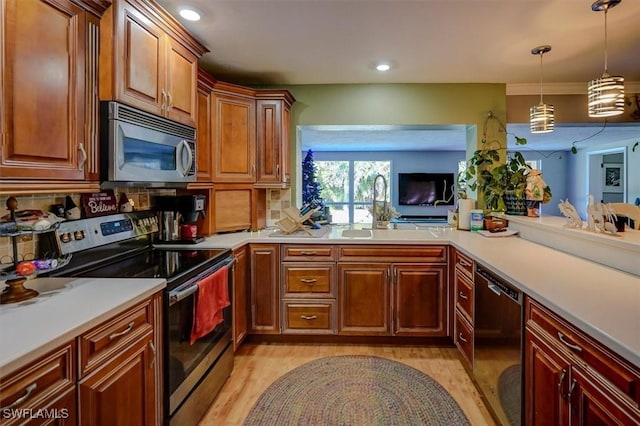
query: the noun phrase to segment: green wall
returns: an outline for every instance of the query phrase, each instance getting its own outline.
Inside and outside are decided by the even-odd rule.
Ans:
[[[333,85],[304,85],[278,86],[289,90],[297,100],[292,108],[291,125],[292,194],[295,201],[295,192],[298,191],[296,171],[299,167],[299,157],[296,127],[300,125],[355,125],[376,124],[380,125],[455,124],[468,124],[470,128],[467,144],[468,156],[477,147],[482,136],[482,128],[488,112],[492,111],[495,116],[506,123],[506,84],[337,84]],[[504,142],[506,135],[496,133],[492,138]],[[478,130],[474,131],[476,125]]]

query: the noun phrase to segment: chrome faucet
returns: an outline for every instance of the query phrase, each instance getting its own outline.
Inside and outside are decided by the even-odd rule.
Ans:
[[[376,229],[377,215],[377,210],[376,206],[378,201],[377,200],[377,193],[376,188],[378,179],[381,178],[383,183],[383,199],[384,197],[383,206],[383,211],[387,211],[387,202],[386,197],[388,186],[386,178],[381,174],[377,174],[374,179],[372,191],[373,193],[372,219],[372,229]]]

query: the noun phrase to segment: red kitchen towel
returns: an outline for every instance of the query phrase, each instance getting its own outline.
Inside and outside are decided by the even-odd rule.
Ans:
[[[198,290],[195,295],[193,321],[190,339],[192,345],[197,339],[206,335],[214,329],[214,327],[223,321],[223,315],[222,310],[226,307],[230,305],[228,289],[228,267],[224,267],[219,269],[211,275],[198,282]]]

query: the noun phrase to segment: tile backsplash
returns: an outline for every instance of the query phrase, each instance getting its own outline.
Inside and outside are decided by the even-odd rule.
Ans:
[[[291,206],[291,189],[285,189],[281,190],[275,189],[268,190],[267,199],[267,216],[266,225],[269,227],[276,226],[275,222],[281,219],[283,216],[282,210]]]
[[[53,204],[60,204],[64,205],[66,196],[70,195],[75,204],[80,207],[81,194],[38,194],[36,195],[17,195],[16,198],[18,202],[18,210],[22,210],[33,209],[37,210],[50,211]],[[146,188],[129,187],[125,188],[118,188],[113,191],[117,200],[123,191],[133,203],[136,210],[148,210],[151,206],[153,196],[160,195],[175,195],[175,189],[156,189]],[[29,235],[25,235],[18,238],[18,256],[19,260],[31,260],[37,251],[37,237],[33,237]],[[9,264],[13,262],[12,247],[11,237],[0,237],[0,268],[4,264]],[[2,212],[0,215],[5,221],[9,213],[5,206],[6,198],[2,198]]]

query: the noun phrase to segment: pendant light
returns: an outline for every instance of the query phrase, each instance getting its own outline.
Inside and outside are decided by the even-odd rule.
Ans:
[[[554,131],[554,105],[548,105],[543,103],[543,70],[542,59],[543,55],[551,50],[551,46],[547,45],[543,45],[532,49],[530,53],[540,56],[540,100],[539,104],[530,108],[530,129],[531,133],[546,133]]]
[[[624,78],[621,76],[611,76],[608,74],[607,39],[607,14],[609,9],[619,4],[623,0],[596,0],[591,7],[594,12],[604,11],[605,17],[605,51],[604,72],[601,77],[590,81],[588,85],[588,113],[589,117],[607,117],[619,115],[624,112]]]

